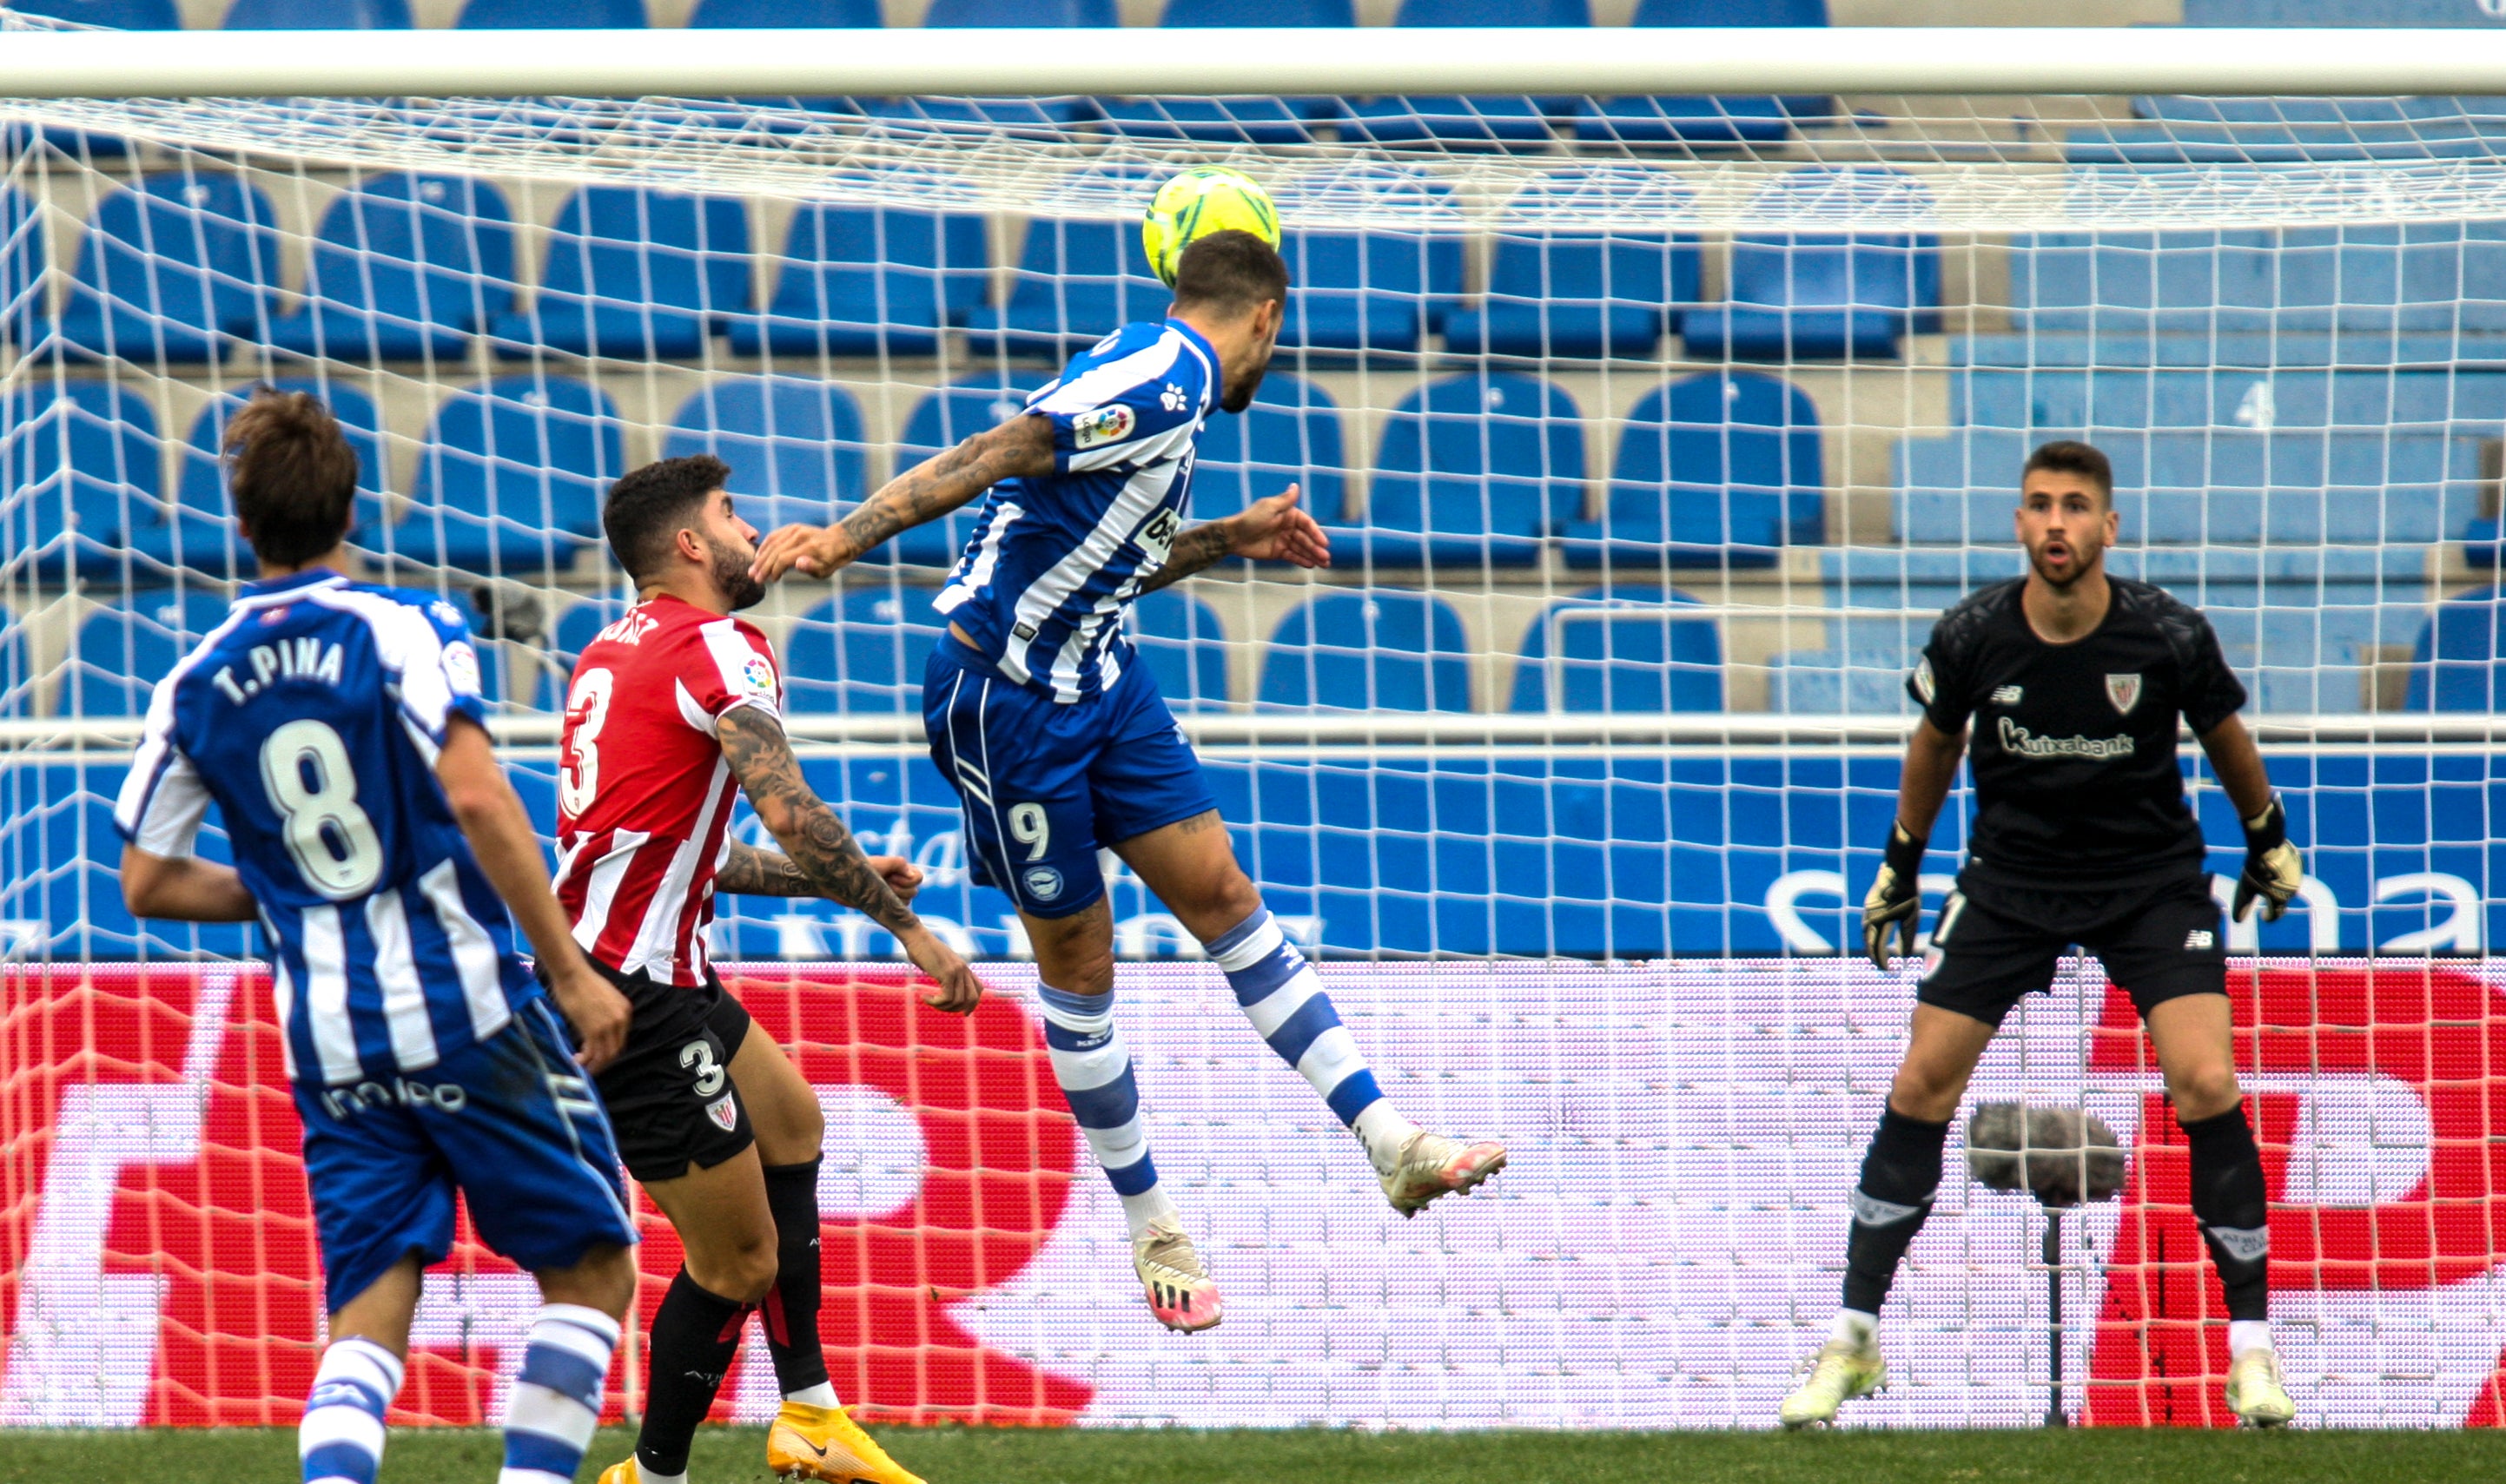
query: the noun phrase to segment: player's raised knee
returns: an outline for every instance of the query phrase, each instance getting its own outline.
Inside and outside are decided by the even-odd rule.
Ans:
[[[2180,1120],[2197,1121],[2226,1112],[2237,1104],[2240,1093],[2233,1065],[2223,1061],[2183,1070],[2166,1078],[2167,1090]]]

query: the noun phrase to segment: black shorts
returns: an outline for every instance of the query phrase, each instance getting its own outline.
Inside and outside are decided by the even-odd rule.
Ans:
[[[709,970],[703,985],[693,988],[661,983],[644,973],[622,973],[593,959],[591,966],[629,999],[633,1013],[624,1050],[593,1079],[611,1118],[622,1162],[637,1182],[650,1183],[679,1178],[691,1170],[716,1167],[756,1142],[748,1109],[736,1096],[729,1069],[752,1024],[747,1011]]]
[[[2023,996],[2049,990],[2060,957],[2074,943],[2096,956],[2110,980],[2125,990],[2144,1019],[2156,1005],[2187,994],[2227,992],[2224,918],[2203,875],[2188,875],[2147,885],[2106,891],[2021,888],[1973,881],[1963,872],[1933,929],[1931,964],[1917,989],[1916,1001],[1997,1026]]]

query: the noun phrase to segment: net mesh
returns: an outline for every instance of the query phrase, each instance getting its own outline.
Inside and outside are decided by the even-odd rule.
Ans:
[[[1135,236],[1148,186],[1181,163],[1233,163],[1275,192],[1299,292],[1264,400],[1204,437],[1192,513],[1209,519],[1295,481],[1334,531],[1329,573],[1219,568],[1139,605],[1137,641],[1202,752],[1245,866],[1330,982],[1393,1096],[1420,1117],[1516,1143],[1498,1205],[1396,1227],[1329,1114],[1223,1014],[1225,988],[1177,921],[1116,870],[1127,1015],[1161,1160],[1235,1301],[1229,1325],[1178,1360],[1133,1302],[1116,1216],[1039,1057],[1010,904],[966,880],[954,796],[920,753],[918,675],[964,523],[913,533],[832,583],[786,583],[767,605],[811,782],[868,844],[924,865],[926,919],[990,964],[996,1006],[966,1027],[911,1010],[877,929],[818,904],[725,900],[719,947],[829,1110],[830,1332],[842,1395],[901,1420],[1620,1424],[1763,1423],[1831,1307],[1851,1169],[1894,1060],[1906,981],[1846,967],[1894,792],[1907,667],[1942,605],[2017,566],[2005,514],[2027,447],[2086,436],[2115,456],[2125,539],[2112,563],[2203,605],[2247,686],[2311,874],[2298,911],[2230,943],[2284,957],[2238,970],[2241,1044],[2280,1210],[2276,1318],[2307,1415],[2361,1424],[2497,1422],[2497,993],[2481,956],[2498,917],[2491,729],[2499,431],[2506,426],[2506,111],[2484,99],[139,100],[8,104],[0,287],[10,357],[0,399],[0,939],[12,958],[0,1066],[0,1422],[67,1425],[288,1420],[311,1372],[318,1294],[266,995],[242,933],[137,923],[121,902],[108,812],[147,693],[244,576],[214,455],[222,420],[257,379],[322,391],[359,442],[361,559],[471,611],[518,783],[544,828],[555,816],[555,702],[571,657],[623,600],[595,522],[605,481],[657,455],[716,451],[756,524],[828,520],[911,463],[998,420],[1107,329],[1164,308]],[[2094,1108],[2135,1152],[2125,1199],[2065,1228],[2070,1324],[2050,1341],[2033,1209],[1952,1184],[1909,1270],[1889,1421],[2013,1424],[2038,1418],[2058,1354],[2073,1414],[2101,1422],[2217,1422],[2221,1307],[2193,1239],[2175,1133],[2123,1001],[2077,964],[1985,1066],[1978,1094]],[[527,1282],[470,1245],[429,1279],[412,1417],[494,1418]],[[771,1409],[762,1362],[725,1390],[725,1416]],[[2214,843],[2239,836],[2206,778],[2194,796]],[[1933,856],[1944,891],[1963,795]]]

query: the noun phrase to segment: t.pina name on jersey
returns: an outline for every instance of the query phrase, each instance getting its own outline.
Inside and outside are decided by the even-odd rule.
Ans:
[[[2134,739],[2129,735],[2108,738],[2069,737],[2039,737],[2006,716],[1998,721],[1999,742],[2005,752],[2025,758],[2043,760],[2072,759],[2097,760],[2132,757],[2135,751]]]
[[[212,678],[215,685],[235,704],[242,704],[279,679],[308,679],[334,686],[341,684],[343,665],[342,646],[311,637],[301,637],[254,647],[245,655],[253,676],[238,682],[233,665],[221,667]]]

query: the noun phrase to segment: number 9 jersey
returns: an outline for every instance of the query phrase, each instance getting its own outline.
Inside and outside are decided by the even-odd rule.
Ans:
[[[141,852],[166,859],[191,857],[208,803],[218,803],[240,877],[258,903],[271,952],[287,1071],[299,1083],[337,1086],[422,1071],[503,1030],[541,990],[516,953],[510,916],[474,859],[433,769],[454,717],[483,718],[478,660],[460,611],[429,594],[356,584],[323,570],[245,587],[222,622],[155,689],[131,769],[116,803],[117,830]]]
[[[569,688],[560,742],[557,895],[587,954],[611,970],[691,989],[707,983],[706,930],[713,917],[713,881],[729,846],[728,825],[736,788],[716,736],[718,721],[735,708],[753,707],[780,720],[781,686],[771,645],[755,625],[662,595],[639,604],[599,632],[579,659]]]

